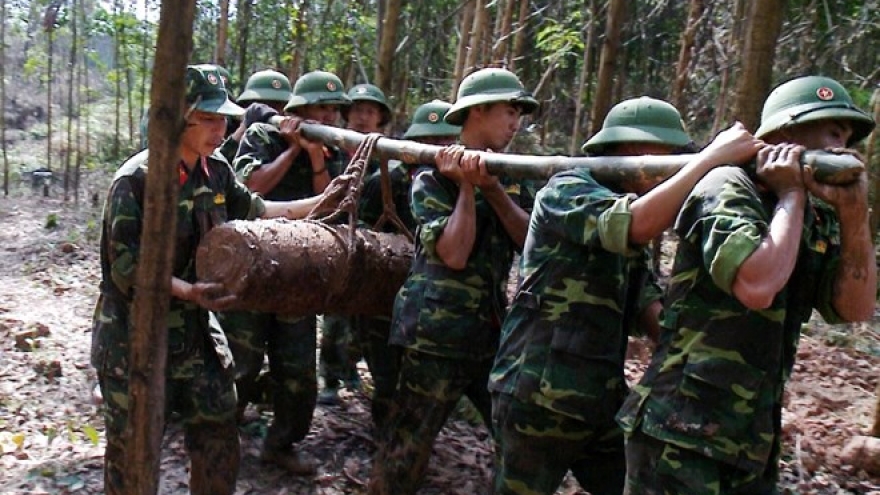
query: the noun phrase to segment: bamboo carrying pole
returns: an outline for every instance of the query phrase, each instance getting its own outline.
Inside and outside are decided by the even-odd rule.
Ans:
[[[560,171],[581,168],[589,169],[594,178],[601,183],[618,184],[626,180],[641,179],[668,178],[696,157],[692,154],[599,157],[542,156],[484,152],[478,152],[484,156],[490,173],[507,176],[516,179],[548,179]],[[815,150],[808,150],[803,155],[801,164],[813,166],[817,181],[829,184],[848,184],[854,182],[865,170],[864,164],[850,154],[837,154]],[[383,137],[377,141],[375,151],[383,158],[396,159],[409,164],[433,164],[435,155],[443,147]],[[346,149],[355,149],[367,135],[359,132],[311,123],[302,123],[301,128],[305,137]],[[277,125],[283,117],[271,117],[270,123]]]

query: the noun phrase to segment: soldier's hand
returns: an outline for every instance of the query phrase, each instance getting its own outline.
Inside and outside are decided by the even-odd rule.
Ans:
[[[189,300],[202,307],[211,311],[224,311],[230,309],[237,300],[237,296],[229,294],[222,284],[210,282],[196,282],[191,285],[188,296]]]
[[[286,117],[279,123],[279,131],[283,139],[290,145],[299,145],[296,134],[303,119],[296,117]]]
[[[482,155],[470,150],[465,150],[460,162],[460,166],[464,176],[468,182],[482,189],[487,189],[499,186],[499,178],[491,174],[487,171],[485,160]]]
[[[267,105],[260,103],[253,103],[247,107],[243,120],[246,128],[255,123],[268,123],[270,118],[279,115],[277,111]]]
[[[315,140],[311,140],[307,138],[302,134],[302,130],[298,128],[295,134],[296,143],[303,149],[310,153],[323,152],[323,148],[324,146],[323,142]]]
[[[844,211],[854,212],[857,217],[868,210],[868,177],[866,173],[861,173],[857,181],[843,185],[834,185],[817,182],[814,177],[814,169],[808,165],[804,167],[804,184],[809,192],[830,205],[837,210],[842,219]],[[862,156],[854,153],[858,157]]]
[[[735,164],[740,165],[753,159],[765,143],[751,134],[741,122],[736,122],[734,125],[718,134],[713,140],[701,153],[714,165]]]
[[[444,176],[460,185],[465,179],[460,163],[465,150],[464,146],[460,145],[450,145],[439,150],[435,157],[435,161],[438,171]]]
[[[758,151],[757,169],[756,173],[760,184],[780,196],[787,192],[794,190],[805,190],[802,168],[800,162],[800,156],[804,150],[803,146],[788,144],[769,145]]]

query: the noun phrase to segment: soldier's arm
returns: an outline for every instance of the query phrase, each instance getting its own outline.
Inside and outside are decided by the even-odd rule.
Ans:
[[[803,177],[809,191],[834,207],[840,221],[841,248],[840,263],[834,276],[832,292],[832,302],[834,309],[840,317],[846,321],[861,321],[869,319],[873,316],[876,298],[877,284],[877,271],[874,247],[870,230],[867,188],[867,175],[863,174],[858,182],[847,186],[835,186],[819,184],[813,178],[813,170],[808,166]]]
[[[106,246],[110,268],[112,282],[121,293],[131,297],[135,282],[136,270],[139,254],[143,216],[142,205],[136,200],[131,180],[137,180],[130,177],[124,177],[119,179],[113,184],[109,193],[105,214],[105,235],[108,239],[102,239],[102,243]]]
[[[506,192],[503,185],[497,177],[490,174],[486,168],[485,160],[482,156],[477,154],[466,153],[461,161],[461,166],[467,180],[479,187],[487,201],[501,222],[505,230],[520,251],[524,244],[528,228],[529,216]]]
[[[474,186],[463,177],[459,164],[465,148],[458,146],[450,146],[439,151],[435,159],[439,172],[456,183],[459,189],[455,204],[446,225],[438,237],[436,243],[436,253],[445,265],[454,270],[461,270],[465,268],[473,247],[476,237],[476,206]]]
[[[753,159],[763,143],[750,134],[741,123],[737,122],[734,126],[722,132],[690,162],[678,172],[637,199],[631,204],[632,220],[630,227],[630,243],[634,245],[644,245],[659,235],[672,224],[685,199],[698,181],[712,168],[725,164],[738,164]]]
[[[303,150],[295,136],[299,121],[296,119],[290,118],[282,121],[279,125],[279,132],[288,146],[268,162],[269,157],[264,157],[268,161],[253,169],[243,180],[250,190],[263,195],[267,194],[275,188],[290,168],[296,158]],[[253,141],[257,138],[246,135],[245,142],[242,143],[242,148],[252,147],[258,152],[259,145]],[[240,153],[245,152],[245,148]]]
[[[776,295],[787,283],[795,267],[802,233],[806,198],[799,161],[802,148],[788,145],[766,147],[759,153],[758,166],[759,181],[777,194],[778,199],[768,230],[755,250],[743,262],[737,270],[731,289],[733,294],[742,304],[751,309],[766,309],[771,305]]]

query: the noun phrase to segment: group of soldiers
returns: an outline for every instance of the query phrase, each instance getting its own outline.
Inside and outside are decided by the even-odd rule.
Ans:
[[[284,74],[270,70],[253,73],[233,104],[218,66],[198,65],[187,67],[187,123],[180,147],[178,221],[170,313],[166,408],[180,415],[191,461],[190,492],[197,494],[233,494],[240,460],[238,426],[249,403],[270,399],[274,411],[260,458],[301,476],[317,473],[316,461],[296,445],[308,434],[316,404],[339,404],[339,387],[360,388],[355,362],[364,357],[373,379],[372,432],[377,448],[367,491],[372,495],[415,495],[424,477],[434,440],[463,395],[471,401],[493,435],[495,454],[492,494],[554,494],[568,471],[592,494],[777,494],[783,388],[792,369],[800,328],[815,308],[831,323],[871,318],[877,290],[876,265],[869,227],[866,177],[847,185],[822,185],[799,159],[805,148],[848,151],[876,125],[837,81],[815,75],[782,83],[766,100],[761,127],[753,134],[738,123],[723,131],[667,181],[636,176],[616,186],[601,184],[585,169],[560,172],[536,193],[528,184],[488,173],[483,152],[503,152],[517,133],[522,117],[540,106],[513,72],[498,68],[480,69],[462,80],[454,104],[435,100],[418,107],[404,138],[443,146],[432,164],[391,166],[392,196],[400,225],[415,232],[415,253],[410,274],[397,296],[391,318],[287,315],[228,311],[232,301],[216,283],[196,280],[194,251],[206,231],[227,220],[266,217],[304,218],[348,162],[347,152],[304,137],[299,127],[304,120],[347,127],[362,133],[381,133],[392,113],[381,89],[362,83],[346,91],[337,75],[321,71],[306,73],[292,86]],[[130,316],[139,246],[148,149],[128,159],[114,176],[105,207],[101,245],[102,285],[94,322],[92,358],[103,394],[106,426],[105,487],[108,494],[124,494]],[[640,96],[612,107],[600,131],[583,144],[585,154],[610,157],[683,153],[693,145],[678,111],[665,101]],[[672,226],[680,239],[668,287],[661,291],[647,244]],[[623,373],[628,337],[642,335],[656,343],[655,354],[642,380],[629,390]],[[380,169],[371,162],[357,213],[370,226],[383,214]],[[516,294],[508,305],[506,287],[515,253],[521,253]],[[321,319],[320,364],[316,362],[317,326]],[[227,117],[242,119],[226,133]]]

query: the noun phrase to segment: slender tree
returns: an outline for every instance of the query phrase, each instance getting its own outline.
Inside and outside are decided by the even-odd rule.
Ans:
[[[179,147],[184,121],[185,69],[191,49],[196,0],[179,0],[174,2],[164,1],[161,6],[155,65],[151,85],[151,107],[149,133],[150,149],[144,206],[144,222],[136,278],[137,289],[133,303],[129,389],[129,414],[126,432],[126,485],[134,495],[156,495],[158,487],[160,451],[164,420],[165,373],[167,356],[167,313],[169,308],[174,246],[174,237],[167,234],[176,230]]]
[[[520,0],[518,18],[513,43],[513,51],[509,61],[509,67],[511,71],[515,71],[516,66],[519,60],[523,55],[525,47],[527,34],[526,30],[529,17],[529,0]]]
[[[771,87],[775,51],[777,41],[782,25],[787,0],[749,0],[745,28],[745,41],[741,57],[742,71],[738,81],[734,109],[734,117],[752,131],[757,129],[760,119],[760,114],[763,102]]]
[[[295,81],[304,71],[305,54],[306,44],[306,33],[308,29],[307,22],[308,0],[301,0],[296,8],[296,15],[294,23],[294,44],[293,55],[288,75],[291,81]],[[291,6],[294,4],[291,0]]]
[[[599,129],[607,113],[611,106],[613,86],[613,77],[617,68],[617,61],[620,56],[621,32],[625,16],[626,0],[609,0],[604,38],[600,58],[596,90],[591,112],[591,130]]]
[[[689,78],[691,61],[693,56],[695,37],[703,16],[704,6],[704,0],[691,0],[689,10],[686,26],[681,35],[679,55],[675,76],[670,97],[670,101],[679,111],[683,115],[687,114],[687,101],[685,97],[685,92]]]
[[[391,94],[392,86],[393,64],[397,39],[398,23],[401,12],[402,0],[385,0],[384,18],[378,20],[381,25],[381,38],[379,39],[378,54],[375,71],[375,84],[384,91]]]
[[[46,11],[44,18],[44,30],[47,34],[47,69],[46,73],[47,101],[47,135],[46,148],[47,152],[46,161],[46,168],[52,171],[52,127],[53,129],[52,95],[54,76],[53,72],[55,28],[57,20],[57,8],[54,4],[50,4]],[[48,188],[44,188],[44,195],[48,195]]]
[[[459,29],[460,34],[456,54],[456,58],[453,73],[453,83],[450,97],[450,101],[455,101],[457,95],[458,85],[465,75],[466,62],[468,55],[468,48],[470,41],[471,29],[473,22],[477,0],[465,0],[464,6],[461,15],[461,21]]]
[[[121,88],[122,78],[120,72],[122,69],[121,52],[122,48],[121,29],[121,21],[120,19],[122,11],[121,0],[115,0],[113,6],[114,52],[113,60],[114,66],[113,72],[115,77],[114,124],[113,152],[114,158],[120,156],[121,143],[120,145],[121,124],[122,86]]]
[[[239,61],[238,66],[239,70],[238,81],[245,81],[249,75],[248,60],[247,56],[249,49],[249,39],[252,10],[252,0],[238,0],[238,8],[237,23],[239,42]]]
[[[469,48],[466,56],[463,76],[473,71],[483,62],[480,58],[481,48],[485,34],[488,30],[489,21],[488,6],[485,0],[475,0],[475,9],[471,31],[469,38],[470,38]]]
[[[7,21],[6,8],[6,0],[0,0],[0,147],[2,147],[3,163],[3,184],[4,196],[9,196],[9,165],[6,146],[6,122],[5,117],[6,87],[5,83],[6,79],[6,74],[5,69],[6,65],[6,25]]]
[[[77,21],[76,10],[78,5],[76,0],[71,0],[70,8],[72,13],[70,17],[71,27],[71,39],[68,63],[68,89],[67,98],[68,102],[67,119],[67,137],[63,184],[65,201],[69,200],[69,192],[71,184],[71,176],[72,172],[71,161],[74,153],[73,124],[75,113],[74,93],[78,42]]]
[[[226,57],[228,33],[229,0],[219,0],[220,12],[217,23],[217,37],[214,55],[214,62],[221,66],[226,66]]]
[[[873,206],[870,219],[871,223],[871,230],[876,238],[878,231],[878,226],[880,226],[880,195],[880,160],[874,158],[876,151],[875,146],[880,136],[880,132],[875,128],[866,141],[865,158],[868,169],[873,177]],[[873,115],[875,122],[880,121],[880,87],[874,90],[871,100],[873,111]],[[878,409],[878,413],[875,418],[874,436],[880,436],[880,409]]]
[[[597,9],[596,0],[586,0],[586,20],[585,27],[586,31],[585,36],[583,56],[578,83],[578,87],[575,102],[575,113],[574,124],[569,145],[569,155],[575,155],[583,139],[581,135],[581,123],[583,119],[584,102],[587,96],[588,82],[592,73],[592,66],[591,61],[593,57],[592,53],[595,28],[597,21]]]

